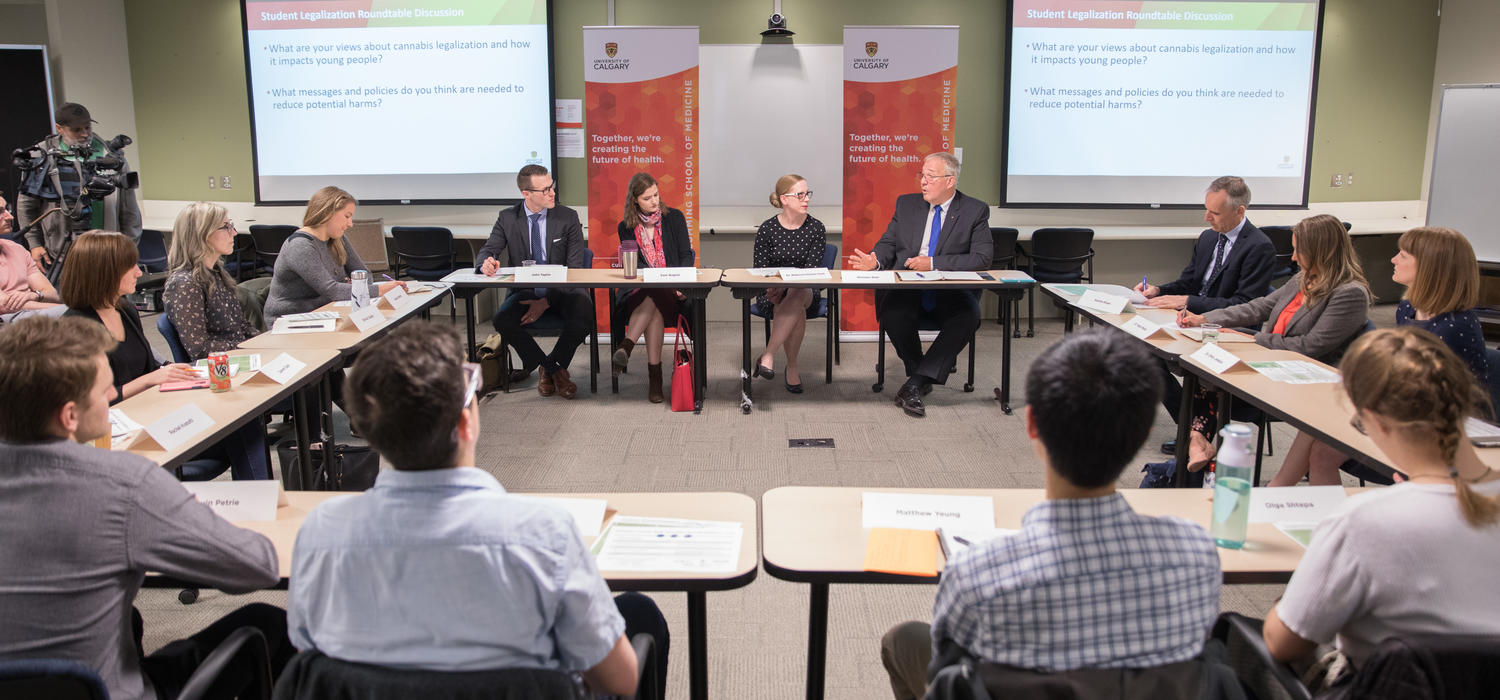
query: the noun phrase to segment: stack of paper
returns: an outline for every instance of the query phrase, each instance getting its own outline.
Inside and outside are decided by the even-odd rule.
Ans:
[[[895,272],[901,281],[933,281],[943,279],[943,273],[936,271],[899,270]]]
[[[116,408],[110,408],[109,413],[111,424],[111,437],[114,439],[120,439],[125,437],[134,432],[142,429],[141,425],[128,417],[120,410]]]
[[[1338,373],[1324,369],[1313,362],[1296,360],[1287,361],[1260,361],[1246,362],[1246,364],[1271,380],[1285,383],[1302,384],[1337,383],[1342,380]]]
[[[229,355],[230,377],[236,376],[242,372],[258,372],[261,367],[261,358],[259,354],[251,354],[247,355]],[[208,377],[208,362],[206,358],[197,361],[194,366],[194,371],[204,377]]]
[[[917,576],[936,576],[938,544],[934,531],[892,528],[872,528],[869,534],[864,570],[876,572]]]
[[[975,530],[939,527],[937,531],[939,542],[945,557],[950,559],[956,554],[975,544],[999,537],[1015,534],[1018,530],[1002,528],[991,528]]]
[[[742,539],[742,525],[737,522],[688,520],[684,519],[616,516],[594,545],[598,568],[604,571],[669,571],[695,573],[728,573],[737,570]]]

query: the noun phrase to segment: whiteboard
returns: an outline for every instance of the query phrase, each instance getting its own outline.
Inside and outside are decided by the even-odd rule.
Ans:
[[[1500,84],[1480,85],[1448,85],[1443,87],[1430,184],[1427,225],[1448,227],[1458,230],[1468,238],[1480,262],[1500,263],[1500,219],[1496,215],[1494,204],[1496,186],[1500,184]]]
[[[804,176],[814,192],[813,213],[842,204],[842,139],[843,105],[842,45],[699,45],[701,119],[700,124],[701,206],[764,206],[768,218],[773,212],[769,199],[777,179],[788,172]]]

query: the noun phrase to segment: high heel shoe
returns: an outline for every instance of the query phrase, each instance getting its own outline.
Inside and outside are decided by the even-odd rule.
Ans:
[[[766,367],[758,362],[756,362],[753,371],[753,376],[771,380],[775,378],[775,374],[774,369]]]
[[[1187,468],[1189,472],[1199,472],[1216,456],[1216,446],[1202,434],[1195,431],[1190,431],[1189,459]]]
[[[617,376],[627,372],[628,360],[635,344],[633,340],[625,339],[620,341],[619,348],[611,355],[612,375]]]
[[[786,389],[789,393],[796,394],[802,394],[804,390],[802,383],[794,384],[788,383],[784,384]]]

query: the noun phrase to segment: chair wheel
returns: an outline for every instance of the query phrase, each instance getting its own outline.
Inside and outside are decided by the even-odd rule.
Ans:
[[[871,386],[872,392],[879,393],[883,391],[883,383],[876,383]]]
[[[962,390],[966,393],[971,393],[974,391],[974,387],[972,383],[965,383]]]
[[[1032,331],[1028,331],[1026,335],[1027,338],[1033,338],[1034,336],[1034,332]]]
[[[190,605],[194,603],[198,600],[200,592],[198,589],[190,589],[182,589],[177,596],[180,603],[184,605]]]

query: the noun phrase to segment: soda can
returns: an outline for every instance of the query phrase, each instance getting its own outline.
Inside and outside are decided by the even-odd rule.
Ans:
[[[227,353],[215,353],[208,356],[208,364],[210,387],[213,392],[223,392],[231,389],[231,372]]]

